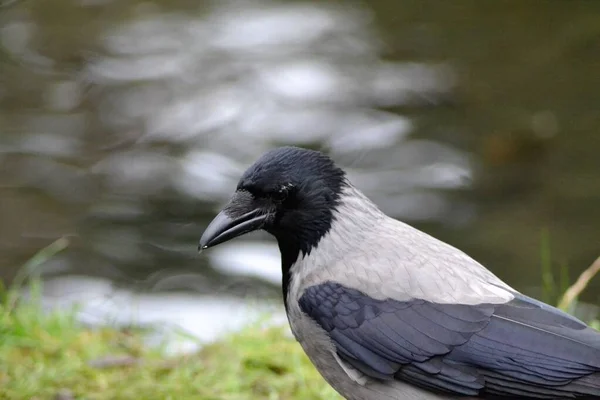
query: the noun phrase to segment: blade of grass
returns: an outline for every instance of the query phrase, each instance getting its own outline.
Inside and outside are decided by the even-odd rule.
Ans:
[[[552,269],[550,243],[549,233],[547,229],[542,229],[541,233],[540,244],[541,276],[542,274],[542,292],[543,300],[548,303],[553,303],[556,290],[556,283]]]
[[[569,267],[567,263],[563,261],[560,265],[559,287],[560,292],[558,293],[565,293],[571,285],[569,273]]]
[[[569,287],[562,297],[559,303],[559,308],[565,311],[569,310],[572,304],[586,287],[590,281],[600,270],[600,256],[592,264],[592,265],[585,270],[581,274],[575,283]]]
[[[26,279],[35,274],[39,266],[68,247],[69,243],[69,239],[66,237],[61,237],[39,251],[23,265],[15,277],[11,286],[7,293],[5,313],[10,314],[15,307],[19,293]]]

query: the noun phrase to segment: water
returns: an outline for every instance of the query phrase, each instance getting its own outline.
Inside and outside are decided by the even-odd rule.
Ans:
[[[553,269],[567,268],[571,281],[600,254],[600,163],[597,158],[600,97],[600,4],[582,1],[525,4],[514,0],[500,3],[381,1],[358,6],[347,2],[129,2],[51,0],[43,2],[4,2],[0,11],[0,276],[9,283],[21,264],[39,249],[63,234],[72,237],[70,249],[42,265],[48,305],[85,300],[87,317],[124,323],[132,319],[148,323],[166,318],[208,341],[231,321],[236,328],[248,318],[279,302],[279,264],[276,246],[265,234],[257,233],[196,256],[196,246],[202,230],[231,193],[242,171],[264,151],[276,145],[293,144],[325,150],[348,171],[352,181],[386,211],[466,251],[518,289],[550,301],[557,295],[540,290],[542,233],[548,231]],[[590,303],[600,302],[598,279],[583,297]],[[125,304],[138,303],[135,312]]]

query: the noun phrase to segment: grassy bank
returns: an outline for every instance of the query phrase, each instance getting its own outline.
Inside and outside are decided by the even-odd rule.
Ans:
[[[203,349],[199,354],[166,358],[156,349],[149,349],[142,345],[143,332],[108,329],[89,330],[78,325],[72,314],[59,313],[43,316],[34,306],[23,306],[8,314],[1,310],[0,331],[0,399],[7,399],[182,399],[240,400],[245,399],[338,399],[310,364],[298,345],[279,328],[249,328]]]
[[[75,310],[47,313],[41,311],[35,300],[24,303],[18,301],[17,294],[23,279],[19,278],[12,290],[0,292],[0,399],[70,400],[75,399],[184,399],[212,400],[289,399],[316,400],[341,399],[321,378],[294,340],[286,334],[285,328],[268,328],[250,327],[205,348],[199,353],[182,357],[166,358],[160,350],[146,347],[143,343],[144,332],[140,330],[88,329],[77,323]],[[561,297],[560,304],[563,309],[572,310],[577,297],[600,268],[600,257]],[[24,269],[29,276],[39,262],[64,248],[66,242],[56,242],[37,255]],[[34,300],[40,288],[34,284],[32,291]],[[594,321],[593,326],[600,329],[600,323]]]

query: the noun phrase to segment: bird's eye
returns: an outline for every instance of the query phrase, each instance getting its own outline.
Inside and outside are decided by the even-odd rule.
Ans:
[[[284,201],[287,197],[287,190],[283,189],[280,189],[272,194],[272,199],[278,202],[280,202]]]
[[[290,185],[286,185],[279,188],[279,190],[273,192],[271,198],[275,201],[280,203],[286,200],[288,196],[291,187]]]

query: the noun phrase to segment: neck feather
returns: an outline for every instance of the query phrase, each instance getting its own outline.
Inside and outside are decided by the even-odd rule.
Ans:
[[[386,216],[380,211],[378,207],[356,188],[350,184],[343,188],[336,206],[332,211],[331,222],[328,227],[314,243],[309,247],[301,250],[298,246],[284,240],[278,240],[282,258],[282,271],[283,275],[282,288],[284,301],[287,309],[287,299],[292,279],[299,274],[309,274],[311,269],[323,267],[334,263],[354,249],[357,243],[363,242],[365,236],[372,233]]]

